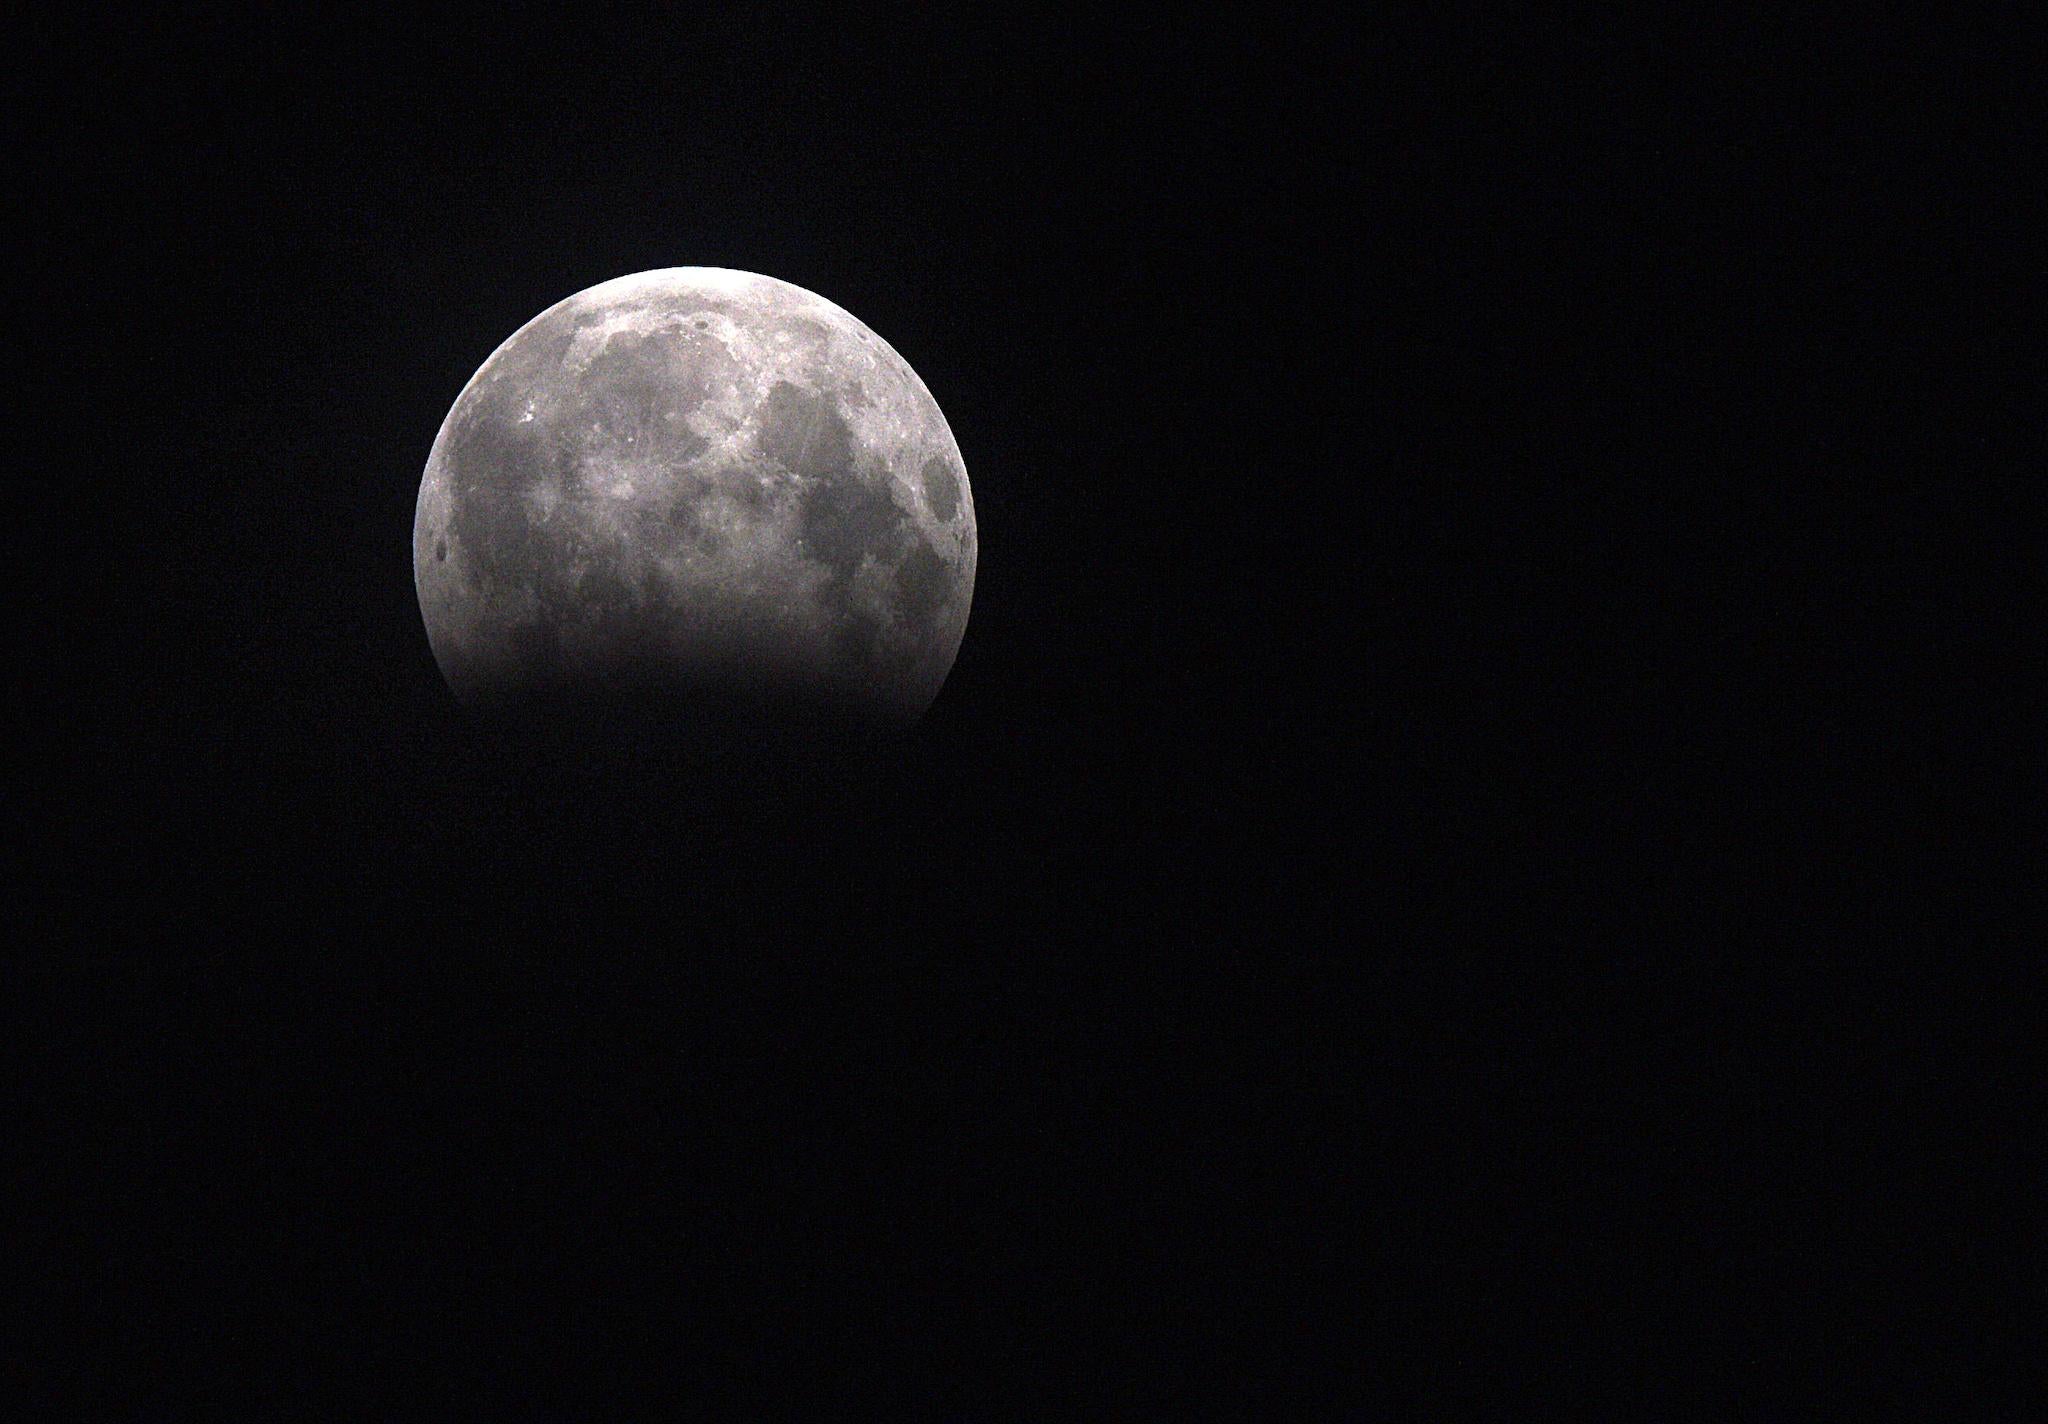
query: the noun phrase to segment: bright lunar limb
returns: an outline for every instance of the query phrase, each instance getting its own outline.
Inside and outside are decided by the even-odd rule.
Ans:
[[[415,583],[430,645],[457,699],[487,713],[573,707],[578,717],[655,717],[684,737],[698,711],[767,716],[796,707],[891,727],[913,723],[935,697],[953,662],[969,615],[977,552],[972,496],[957,444],[933,397],[902,357],[854,317],[825,299],[774,278],[725,269],[682,267],[624,276],[566,298],[526,324],[493,353],[460,394],[435,439],[418,495],[413,538]]]

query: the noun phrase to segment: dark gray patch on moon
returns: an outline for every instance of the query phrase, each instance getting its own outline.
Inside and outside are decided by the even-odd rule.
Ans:
[[[449,534],[465,555],[469,571],[476,581],[523,578],[550,566],[526,503],[529,492],[548,477],[553,463],[539,436],[514,423],[496,420],[478,411],[458,425],[447,452],[448,463],[455,472]]]
[[[854,607],[847,607],[832,634],[834,654],[840,664],[856,668],[864,666],[873,658],[882,627],[880,620],[864,610]]]
[[[761,410],[761,428],[756,442],[762,453],[798,475],[816,477],[845,473],[853,464],[853,442],[845,421],[831,403],[788,382],[778,382],[771,390]]]
[[[623,334],[610,338],[586,365],[584,379],[588,396],[580,413],[588,420],[616,433],[631,433],[661,420],[669,409],[685,412],[697,408],[707,391],[701,375],[689,370],[670,370],[666,345],[646,336]]]
[[[932,617],[947,601],[953,582],[953,568],[928,545],[920,543],[907,554],[897,569],[896,580],[901,606],[908,617],[921,625],[929,624]]]
[[[921,481],[929,504],[935,515],[943,521],[951,521],[958,512],[959,504],[958,482],[951,468],[943,458],[936,456],[926,461],[921,473]]]
[[[887,557],[901,541],[905,513],[884,490],[855,478],[819,483],[809,491],[803,502],[802,526],[804,552],[831,569],[840,581],[850,577],[870,551]]]

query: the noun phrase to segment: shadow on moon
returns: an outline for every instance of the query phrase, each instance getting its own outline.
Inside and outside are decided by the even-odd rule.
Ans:
[[[862,703],[769,687],[739,687],[726,679],[682,686],[669,679],[627,690],[614,683],[597,690],[581,683],[519,688],[515,698],[466,710],[494,776],[518,795],[576,818],[634,816],[669,825],[705,814],[747,822],[774,815],[859,812],[916,738],[914,728],[877,719]]]

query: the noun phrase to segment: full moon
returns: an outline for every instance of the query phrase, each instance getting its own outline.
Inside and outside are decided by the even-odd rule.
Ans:
[[[584,290],[541,312],[502,344],[468,382],[440,427],[419,489],[413,535],[415,585],[432,653],[457,700],[486,715],[568,711],[578,720],[651,719],[675,733],[815,711],[864,726],[905,727],[922,716],[951,669],[968,619],[978,550],[972,496],[957,444],[935,400],[905,359],[860,321],[826,299],[774,278],[721,268],[682,267],[631,274]]]

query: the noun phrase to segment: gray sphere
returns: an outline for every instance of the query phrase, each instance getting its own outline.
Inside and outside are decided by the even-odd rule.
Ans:
[[[694,716],[816,707],[869,724],[907,726],[932,702],[953,663],[969,614],[977,552],[973,502],[957,444],[933,397],[902,357],[848,312],[808,291],[769,277],[718,268],[671,268],[622,277],[568,297],[527,323],[492,354],[460,394],[437,435],[418,494],[413,541],[415,583],[430,645],[456,698],[486,713],[573,707],[579,717],[654,717],[686,736]]]

